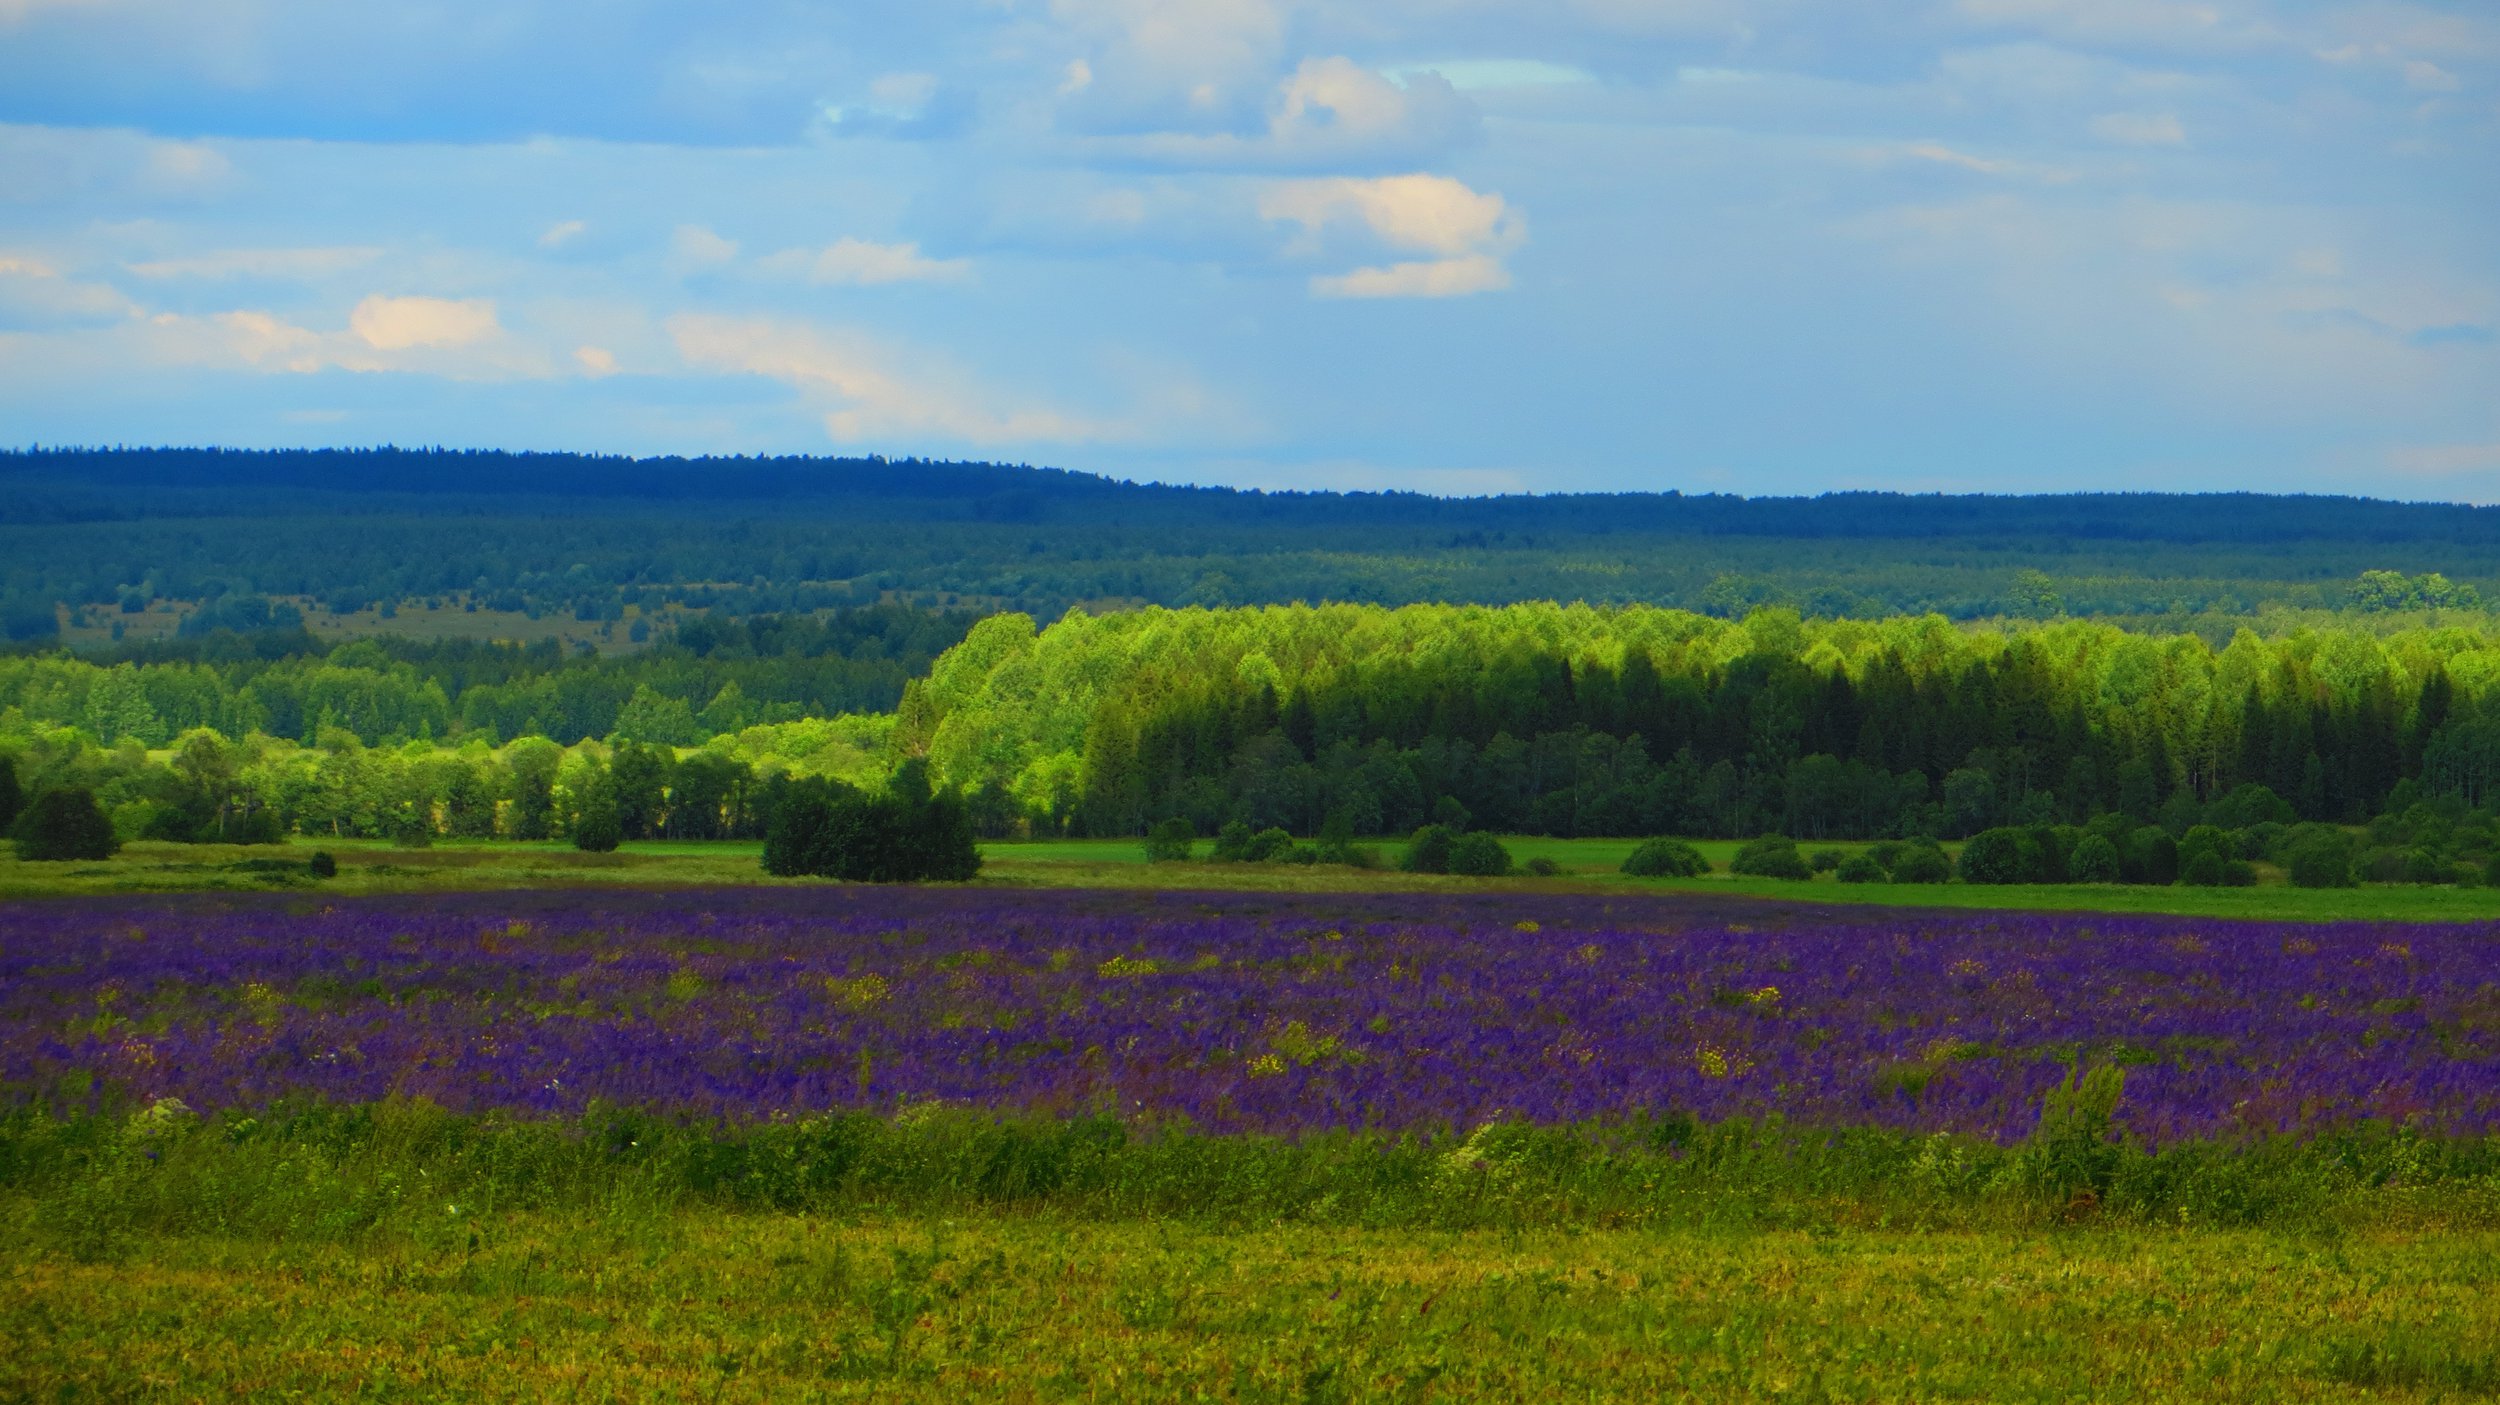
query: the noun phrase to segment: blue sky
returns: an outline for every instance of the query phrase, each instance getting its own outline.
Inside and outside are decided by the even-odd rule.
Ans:
[[[628,451],[878,452],[1034,462],[1173,481],[1434,491],[2247,488],[2500,501],[2500,9],[2448,0],[859,0],[838,4],[581,0],[0,0],[0,440],[11,442],[423,443]]]

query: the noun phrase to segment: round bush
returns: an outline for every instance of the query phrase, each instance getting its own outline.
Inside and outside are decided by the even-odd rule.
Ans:
[[[1244,859],[1249,862],[1292,861],[1295,845],[1289,832],[1280,827],[1269,827],[1253,835],[1244,854]]]
[[[1819,873],[1836,871],[1845,858],[1841,850],[1823,849],[1814,852],[1807,857],[1808,866],[1811,871]]]
[[[31,861],[67,861],[108,859],[120,848],[111,821],[90,790],[72,787],[53,790],[37,796],[19,817],[14,827],[19,859]]]
[[[2223,886],[2225,876],[2225,862],[2217,852],[2209,848],[2199,848],[2192,853],[2183,867],[2178,882],[2184,886],[2207,887]]]
[[[1468,876],[1504,876],[1512,870],[1512,856],[1491,834],[1476,832],[1460,836],[1451,844],[1449,852],[1449,873]]]
[[[2159,827],[2146,825],[2131,832],[2121,850],[2122,874],[2125,882],[2153,886],[2170,886],[2178,876],[2180,858],[2177,842]]]
[[[335,857],[326,851],[315,851],[310,856],[307,863],[307,869],[314,877],[326,879],[336,877],[338,868]]]
[[[2415,849],[2407,855],[2403,881],[2420,884],[2445,884],[2455,882],[2455,867],[2440,854],[2430,849]]]
[[[1707,859],[1689,843],[1671,838],[1652,838],[1638,845],[1623,862],[1620,871],[1629,876],[1660,878],[1685,878],[1705,875],[1711,870]]]
[[[1731,862],[1730,869],[1733,874],[1793,880],[1809,879],[1812,873],[1792,840],[1776,835],[1766,835],[1744,845]]]
[[[1406,872],[1446,874],[1451,871],[1451,851],[1457,836],[1450,827],[1438,823],[1421,827],[1415,832],[1401,858],[1401,868]]]
[[[1225,823],[1218,831],[1210,856],[1212,860],[1222,862],[1243,862],[1254,833],[1244,821],[1233,820]]]
[[[2288,852],[2286,865],[2292,884],[2304,888],[2337,888],[2354,886],[2352,847],[2349,838],[2338,832],[2326,831],[2313,834],[2294,843]]]
[[[1890,869],[1891,881],[1898,884],[1939,884],[1947,882],[1952,875],[1952,864],[1939,846],[1914,845],[1903,850]]]
[[[2121,873],[2120,857],[2116,847],[2105,835],[2087,832],[2076,844],[2068,864],[2070,881],[2078,883],[2114,883],[2119,881]]]
[[[1555,860],[1549,857],[1539,856],[1529,861],[1524,867],[1524,872],[1530,876],[1541,877],[1551,877],[1560,876],[1563,872],[1562,866]]]
[[[1889,875],[1883,866],[1868,854],[1860,853],[1844,859],[1834,871],[1837,881],[1844,883],[1879,883],[1887,881]]]
[[[1966,883],[2000,885],[2038,881],[2042,864],[2041,851],[2032,836],[2020,829],[2002,827],[1985,830],[1974,836],[1965,844],[1955,869]]]

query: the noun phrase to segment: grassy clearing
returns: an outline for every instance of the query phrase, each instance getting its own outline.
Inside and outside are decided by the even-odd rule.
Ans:
[[[1825,874],[1804,882],[1734,877],[1723,872],[1692,880],[1635,880],[1616,871],[1637,840],[1513,836],[1503,840],[1521,863],[1547,857],[1564,870],[1556,877],[1488,880],[1331,866],[1147,863],[1140,841],[1068,840],[984,844],[981,883],[990,885],[1295,892],[1598,891],[1878,906],[2157,914],[2262,920],[2443,922],[2500,920],[2500,889],[2386,885],[2307,891],[2276,881],[2241,889],[2104,885],[1844,885]],[[350,894],[604,886],[692,887],[816,882],[773,879],[760,871],[760,843],[636,841],[611,854],[582,853],[563,843],[443,842],[426,849],[400,849],[376,840],[297,840],[289,845],[253,847],[135,842],[111,860],[94,863],[24,863],[0,848],[0,899],[138,892],[313,890]],[[301,868],[315,848],[333,853],[341,868],[338,878],[316,884]],[[1721,867],[1733,856],[1737,841],[1701,841],[1695,846]],[[1868,845],[1836,841],[1802,847],[1855,853]]]

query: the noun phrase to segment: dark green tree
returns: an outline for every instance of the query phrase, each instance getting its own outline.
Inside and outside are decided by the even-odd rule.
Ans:
[[[612,778],[603,773],[589,785],[580,802],[580,807],[572,826],[572,838],[575,848],[587,852],[613,852],[625,837]]]
[[[22,810],[13,827],[18,858],[29,861],[91,861],[111,858],[120,846],[110,820],[91,791],[76,787],[63,787],[44,792]]]
[[[1188,820],[1176,816],[1157,822],[1148,832],[1145,845],[1146,856],[1149,862],[1178,862],[1190,859],[1195,839],[1195,830]]]

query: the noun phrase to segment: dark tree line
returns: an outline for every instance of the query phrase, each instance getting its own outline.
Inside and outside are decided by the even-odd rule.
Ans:
[[[2228,744],[2185,750],[2160,726],[2115,728],[2043,650],[2018,647],[1954,670],[1916,674],[1897,657],[1880,657],[1856,676],[1761,652],[1718,671],[1664,676],[1637,651],[1618,669],[1576,664],[1559,654],[1517,653],[1485,669],[1439,670],[1385,663],[1295,690],[1281,703],[1274,689],[1202,684],[1141,712],[1108,701],[1089,732],[1076,826],[1091,834],[1139,834],[1150,820],[1178,814],[1208,832],[1229,819],[1310,833],[1341,812],[1363,833],[1406,832],[1454,801],[1482,828],[1563,835],[1686,834],[1741,836],[1773,829],[1805,838],[1973,834],[1997,825],[2069,822],[2113,812],[2147,822],[2255,783],[2286,799],[2299,819],[2356,822],[2379,812],[2406,779],[2482,802],[2500,782],[2500,719],[2485,711],[2455,717],[2455,691],[2442,671],[2403,691],[2383,679],[2343,695],[2287,676],[2271,697],[2254,687],[2226,701]]]

